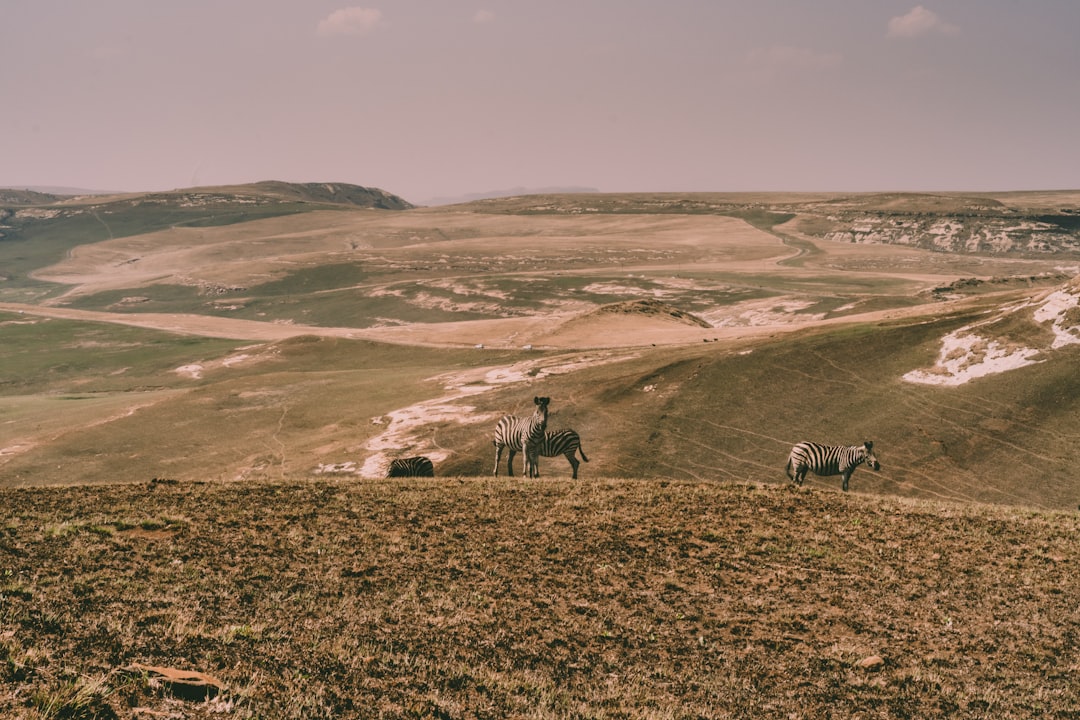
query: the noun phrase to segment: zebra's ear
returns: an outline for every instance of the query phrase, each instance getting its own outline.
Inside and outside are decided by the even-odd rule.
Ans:
[[[873,446],[873,442],[868,440],[864,442],[864,446],[865,446],[867,450],[872,450]]]

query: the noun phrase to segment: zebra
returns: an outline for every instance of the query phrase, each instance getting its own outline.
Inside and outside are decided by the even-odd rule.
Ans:
[[[434,470],[432,461],[428,458],[424,456],[414,456],[416,457],[400,458],[392,460],[389,466],[386,476],[387,478],[404,477],[434,477]]]
[[[878,471],[881,466],[873,451],[873,442],[867,440],[860,446],[827,446],[810,442],[800,442],[792,448],[786,468],[786,473],[792,482],[801,485],[808,471],[812,471],[819,476],[829,476],[842,475],[842,491],[848,491],[850,477],[858,466],[864,462],[873,470]]]
[[[580,438],[577,432],[571,428],[546,432],[539,448],[539,455],[545,457],[552,457],[560,455],[564,455],[571,464],[573,479],[577,479],[579,464],[575,452],[580,453],[582,461],[588,462],[588,458],[586,457],[580,444]]]
[[[541,441],[547,424],[549,397],[534,397],[534,404],[538,407],[529,418],[522,418],[506,415],[497,423],[493,442],[496,452],[494,475],[498,476],[499,465],[504,448],[508,451],[507,466],[507,475],[513,476],[512,462],[517,452],[522,451],[525,456],[523,477],[539,477],[537,448]]]

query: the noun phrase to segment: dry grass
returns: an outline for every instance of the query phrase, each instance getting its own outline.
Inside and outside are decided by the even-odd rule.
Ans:
[[[1075,717],[1080,711],[1076,550],[1077,517],[980,506],[935,505],[748,484],[617,481],[588,482],[446,479],[437,481],[296,481],[243,484],[170,483],[0,491],[8,516],[2,531],[0,713],[8,717],[133,717],[135,707],[186,717],[693,718],[764,717]],[[124,669],[134,663],[206,672],[227,684],[226,692],[207,704],[181,701]]]

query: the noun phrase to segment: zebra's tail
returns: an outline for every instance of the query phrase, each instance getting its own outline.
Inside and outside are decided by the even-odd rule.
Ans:
[[[579,445],[577,449],[583,461],[588,462],[589,462],[588,458],[586,457],[584,452],[582,448],[579,443]]]

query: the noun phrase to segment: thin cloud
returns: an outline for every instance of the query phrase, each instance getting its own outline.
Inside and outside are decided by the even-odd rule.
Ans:
[[[342,35],[355,36],[367,34],[380,24],[383,16],[380,10],[372,8],[366,8],[353,6],[336,10],[319,22],[317,30],[318,34],[324,36]]]
[[[888,36],[906,38],[924,36],[930,34],[940,34],[953,35],[960,30],[955,26],[942,20],[937,14],[921,5],[920,4],[904,15],[891,18],[888,24]]]
[[[478,10],[473,17],[473,22],[479,24],[489,23],[495,21],[495,15],[493,12],[486,10]]]

